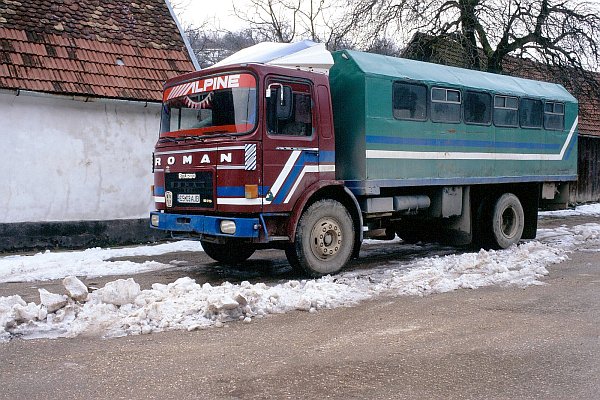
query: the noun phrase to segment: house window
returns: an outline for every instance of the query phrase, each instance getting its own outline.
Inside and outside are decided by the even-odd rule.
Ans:
[[[495,126],[504,127],[518,127],[518,97],[507,96],[497,95],[494,98],[494,113],[493,118]]]
[[[491,95],[486,93],[479,92],[467,91],[465,95],[464,116],[465,123],[472,124],[490,124],[491,120]]]
[[[431,88],[431,118],[433,122],[460,123],[461,105],[461,94],[459,90],[442,88]]]
[[[423,85],[417,84],[394,82],[393,87],[393,114],[395,119],[424,121],[427,117],[427,87]]]
[[[545,129],[554,130],[564,130],[564,104],[557,102],[546,102],[544,108],[544,125]]]
[[[543,122],[542,109],[543,111],[542,104],[541,100],[527,99],[521,99],[521,102],[519,112],[519,118],[521,127],[526,128],[541,128]]]

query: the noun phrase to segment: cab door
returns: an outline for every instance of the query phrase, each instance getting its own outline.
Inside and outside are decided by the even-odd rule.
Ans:
[[[264,212],[286,212],[292,210],[294,204],[301,194],[311,185],[319,180],[319,141],[318,137],[313,85],[311,81],[275,76],[271,76],[266,79],[265,119],[266,127],[263,142],[263,180],[265,188]]]

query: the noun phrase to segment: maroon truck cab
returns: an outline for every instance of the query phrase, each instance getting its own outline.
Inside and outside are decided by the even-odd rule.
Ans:
[[[324,74],[258,64],[241,64],[195,72],[169,80],[164,87],[161,129],[153,157],[155,212],[151,212],[151,227],[169,231],[175,236],[199,239],[209,256],[223,262],[239,262],[247,258],[259,247],[286,248],[293,264],[298,262],[294,245],[298,222],[306,208],[320,199],[318,192],[346,191],[342,182],[335,179],[335,144],[328,77]],[[333,234],[340,227],[332,226],[332,231],[325,227],[320,246],[328,259],[341,250],[332,242],[342,240]]]

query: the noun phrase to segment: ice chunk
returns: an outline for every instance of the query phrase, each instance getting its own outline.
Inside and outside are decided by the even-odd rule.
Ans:
[[[74,276],[69,276],[64,278],[62,282],[66,290],[68,296],[77,301],[85,301],[88,296],[88,289],[84,283]]]
[[[133,278],[129,278],[126,280],[120,279],[107,283],[103,288],[98,290],[97,292],[100,297],[100,300],[104,303],[120,306],[127,304],[133,303],[136,298],[140,293],[140,285],[133,280]]]
[[[227,295],[222,295],[220,296],[216,295],[208,298],[208,308],[212,311],[231,310],[239,307],[239,303],[229,296]]]
[[[52,293],[43,288],[38,290],[40,295],[40,300],[41,304],[47,308],[48,312],[52,313],[60,309],[66,305],[68,300],[67,296]]]
[[[237,293],[234,298],[235,301],[241,306],[245,306],[249,303],[248,302],[245,296],[240,293]]]
[[[11,295],[13,296],[4,297],[0,297],[0,313],[7,310],[11,310],[14,305],[18,304],[22,306],[26,306],[28,304],[18,295]]]
[[[307,296],[302,296],[298,302],[296,304],[296,309],[299,310],[304,311],[308,311],[311,309],[312,303],[311,299]]]
[[[15,313],[13,309],[16,307],[23,307],[27,306],[26,302],[18,295],[11,296],[5,297],[0,297],[0,341],[2,341],[2,338],[8,340],[9,334],[5,332],[5,328],[15,325]]]
[[[36,305],[36,304],[32,302],[24,306],[18,304],[13,307],[14,317],[17,322],[27,322],[35,320],[39,318],[44,313],[41,313],[40,306]]]

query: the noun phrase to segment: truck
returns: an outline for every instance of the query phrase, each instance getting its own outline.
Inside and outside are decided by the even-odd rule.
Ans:
[[[306,41],[290,44],[261,44],[243,50],[209,68],[169,79],[164,86],[160,133],[153,154],[155,211],[150,214],[150,227],[170,232],[173,237],[198,239],[207,255],[222,263],[242,263],[260,248],[283,249],[292,267],[313,278],[335,273],[357,256],[364,238],[389,239],[400,237],[404,242],[437,241],[451,244],[503,249],[536,236],[538,211],[542,206],[563,207],[569,202],[569,185],[577,179],[577,144],[578,102],[565,88],[556,84],[349,50],[328,52],[323,45]]]

